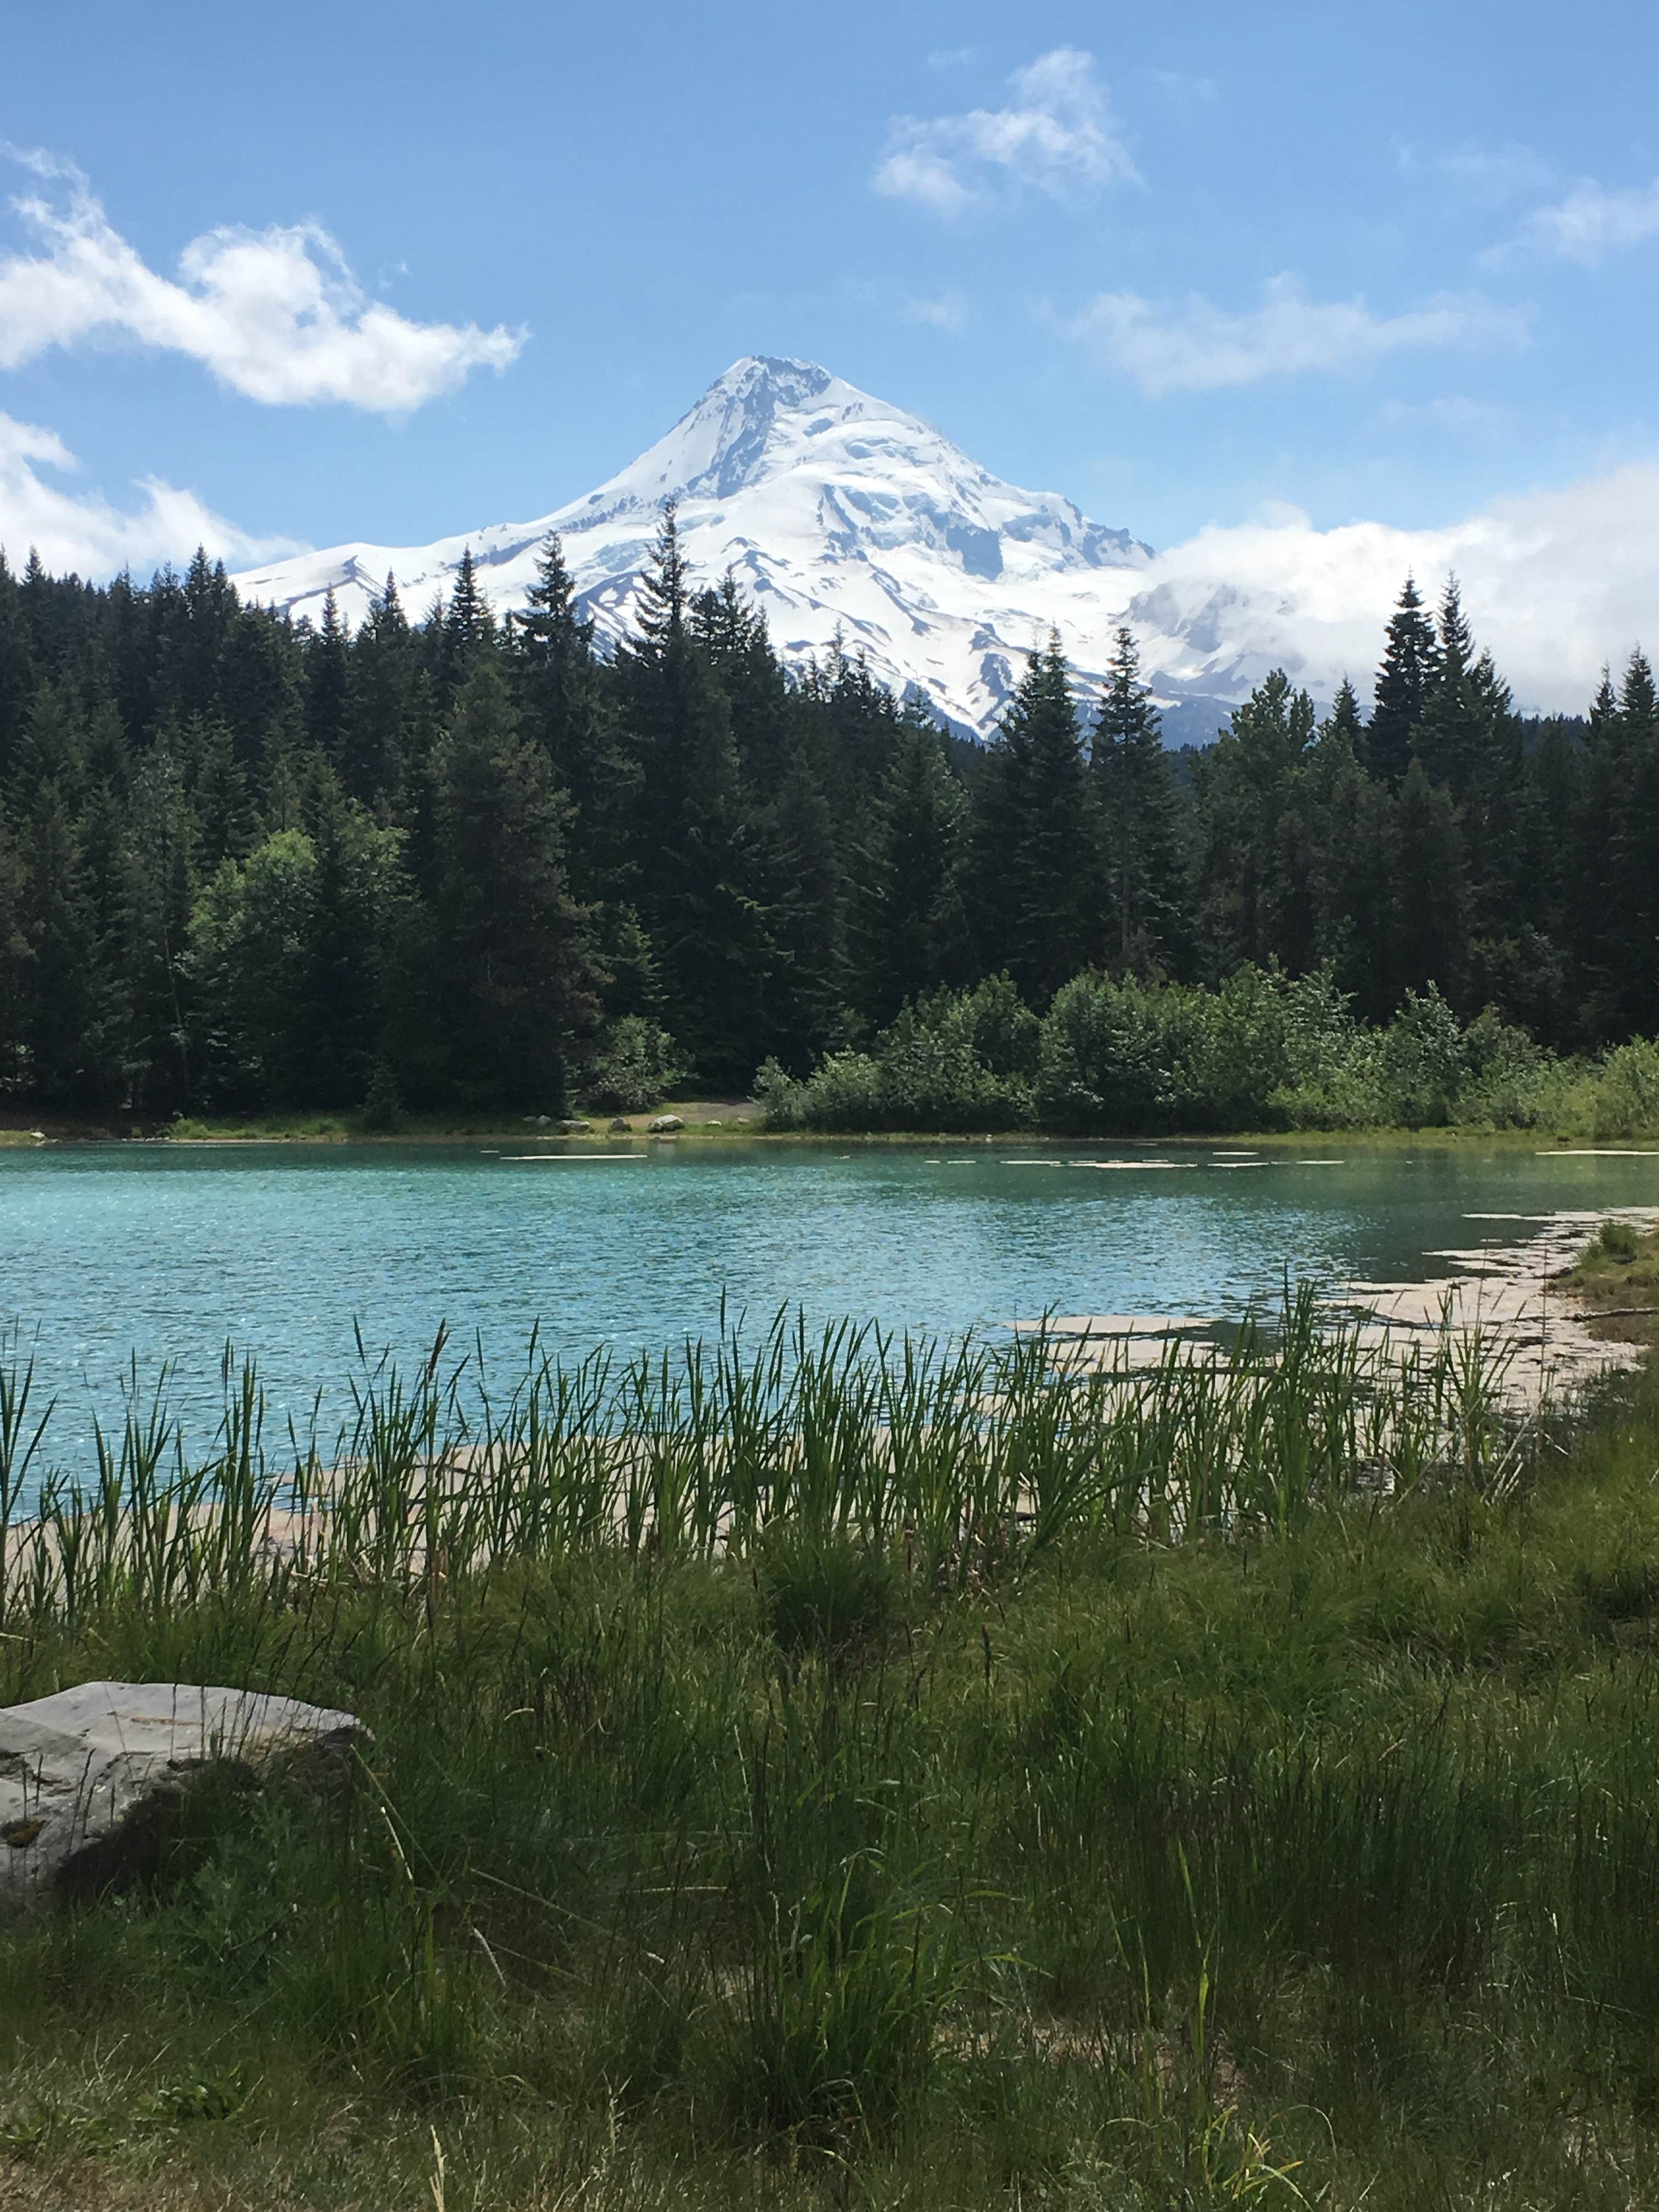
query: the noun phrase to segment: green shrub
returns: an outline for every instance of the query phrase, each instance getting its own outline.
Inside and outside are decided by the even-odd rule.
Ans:
[[[393,1131],[402,1124],[402,1103],[395,1076],[385,1060],[375,1061],[362,1115],[363,1128],[380,1134]]]
[[[657,1104],[684,1079],[689,1072],[673,1037],[658,1024],[635,1014],[614,1022],[596,1053],[582,1092],[589,1107],[614,1113],[641,1112]]]
[[[1633,1138],[1659,1134],[1659,1041],[1638,1040],[1614,1048],[1603,1060],[1595,1086],[1591,1133],[1597,1138]]]

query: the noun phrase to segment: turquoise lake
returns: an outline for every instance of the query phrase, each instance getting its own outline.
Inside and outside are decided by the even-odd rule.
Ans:
[[[787,1302],[820,1319],[845,1314],[945,1334],[1054,1313],[1176,1312],[1228,1316],[1275,1298],[1282,1279],[1415,1280],[1444,1272],[1433,1251],[1525,1236],[1528,1217],[1565,1209],[1659,1205],[1659,1155],[1346,1151],[1336,1146],[1245,1156],[1223,1146],[864,1146],[839,1156],[831,1146],[731,1141],[590,1150],[525,1142],[526,1159],[467,1146],[60,1146],[0,1153],[0,1321],[16,1325],[35,1352],[38,1385],[59,1401],[51,1434],[58,1460],[79,1458],[95,1410],[108,1413],[130,1354],[145,1377],[174,1362],[173,1402],[204,1443],[226,1339],[256,1354],[274,1411],[302,1410],[320,1385],[337,1407],[355,1358],[354,1321],[368,1347],[413,1358],[447,1320],[457,1343],[478,1333],[501,1372],[516,1370],[533,1325],[562,1356],[671,1343],[717,1328],[720,1302],[763,1322]]]

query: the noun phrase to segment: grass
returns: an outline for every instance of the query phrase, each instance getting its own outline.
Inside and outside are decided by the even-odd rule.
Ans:
[[[1040,1339],[1004,1351],[792,1328],[617,1368],[533,1366],[509,1387],[443,1346],[413,1375],[365,1362],[353,1431],[328,1450],[264,1438],[256,1376],[228,1358],[226,1425],[210,1462],[187,1464],[161,1404],[143,1392],[87,1485],[46,1479],[45,1535],[21,1518],[51,1451],[15,1359],[0,1395],[0,1475],[11,1504],[0,1699],[98,1675],[246,1682],[357,1710],[375,1733],[348,1799],[221,1789],[202,1796],[160,1881],[0,1936],[0,2205],[835,2207],[1641,2206],[1659,2191],[1659,1382],[1610,1384],[1583,1417],[1514,1425],[1452,1344],[1401,1368],[1321,1331],[1303,1299],[1222,1373],[1172,1358],[1149,1376],[1064,1380]],[[271,1556],[256,1544],[271,1503],[299,1502],[295,1547]]]
[[[1648,1346],[1659,1345],[1659,1231],[1639,1232],[1628,1223],[1608,1219],[1567,1274],[1566,1280],[1597,1334]]]

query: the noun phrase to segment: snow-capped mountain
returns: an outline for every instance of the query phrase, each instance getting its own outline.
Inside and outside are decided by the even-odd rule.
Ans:
[[[1095,524],[1060,495],[1023,490],[989,475],[929,425],[805,362],[749,356],[728,368],[665,437],[599,489],[531,522],[491,525],[415,549],[354,544],[290,558],[234,579],[244,596],[317,618],[328,590],[354,627],[390,572],[413,617],[450,585],[465,548],[471,547],[480,583],[499,613],[524,606],[545,536],[558,533],[586,610],[607,641],[625,632],[665,501],[676,499],[684,550],[695,576],[715,583],[729,570],[767,617],[774,646],[793,665],[825,655],[836,638],[896,693],[919,692],[958,730],[981,736],[996,722],[1028,653],[1055,628],[1087,690],[1103,668],[1115,623],[1127,618],[1138,632],[1171,736],[1212,733],[1221,700],[1240,696],[1250,680],[1235,637],[1206,632],[1207,605],[1166,607],[1158,589],[1134,601],[1152,550],[1127,532]]]

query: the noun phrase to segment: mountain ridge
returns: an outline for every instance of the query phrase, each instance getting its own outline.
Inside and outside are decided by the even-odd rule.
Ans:
[[[714,583],[729,571],[767,619],[775,649],[797,668],[841,645],[899,696],[920,696],[958,732],[984,738],[1004,711],[1026,654],[1057,629],[1085,698],[1097,690],[1117,623],[1127,620],[1138,634],[1171,739],[1211,732],[1241,684],[1222,681],[1238,655],[1155,588],[1138,607],[1136,585],[1155,557],[1144,541],[1090,520],[1070,499],[1011,485],[979,465],[931,425],[808,361],[750,355],[731,365],[663,437],[597,489],[526,523],[499,523],[411,548],[350,543],[247,570],[234,579],[245,596],[313,617],[331,589],[343,617],[354,628],[391,573],[413,612],[448,586],[468,548],[481,586],[498,614],[521,609],[535,579],[537,551],[550,532],[559,534],[583,611],[607,645],[627,632],[665,501],[676,501],[686,563],[700,581]]]

